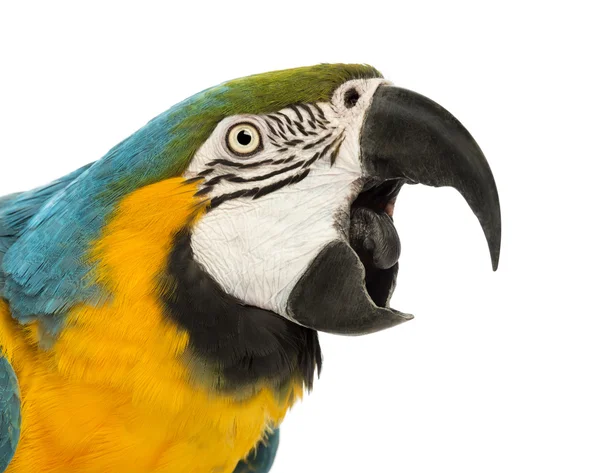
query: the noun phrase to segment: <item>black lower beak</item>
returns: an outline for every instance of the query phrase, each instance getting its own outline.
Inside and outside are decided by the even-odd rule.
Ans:
[[[361,138],[361,150],[363,166],[367,175],[380,180],[399,179],[409,183],[419,183],[436,187],[451,186],[458,190],[468,203],[480,222],[488,243],[493,269],[497,269],[500,251],[501,233],[501,217],[498,194],[493,175],[483,153],[471,135],[459,121],[441,106],[426,97],[405,89],[382,85],[376,91],[364,122]]]

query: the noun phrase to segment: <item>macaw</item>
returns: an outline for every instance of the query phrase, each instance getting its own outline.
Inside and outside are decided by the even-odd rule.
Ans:
[[[322,362],[317,331],[351,335],[366,334],[394,326],[413,318],[389,306],[397,275],[400,243],[392,218],[395,199],[404,183],[455,187],[464,197],[482,226],[495,270],[499,259],[501,224],[498,193],[487,159],[466,129],[444,108],[416,93],[391,85],[376,69],[365,65],[324,64],[235,79],[191,96],[154,119],[99,159],[44,187],[0,198],[0,472],[17,473],[218,473],[269,472],[279,443],[279,426],[288,410],[311,387]]]

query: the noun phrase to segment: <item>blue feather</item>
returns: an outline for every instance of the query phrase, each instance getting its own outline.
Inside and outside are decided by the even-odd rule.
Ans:
[[[62,180],[71,180],[67,186],[63,185],[57,193],[41,189],[4,198],[0,203],[0,228],[7,227],[0,265],[3,289],[0,294],[9,301],[13,317],[23,323],[49,315],[62,316],[71,306],[83,302],[96,305],[110,297],[88,279],[91,267],[86,258],[91,243],[98,238],[107,219],[121,199],[138,188],[180,174],[200,143],[193,142],[194,134],[188,133],[188,119],[193,118],[196,132],[200,127],[194,120],[212,106],[219,106],[219,96],[226,87],[209,88],[209,97],[205,96],[208,90],[192,96],[154,119],[141,129],[112,149],[100,160]],[[6,223],[2,223],[2,214],[12,215],[23,200],[31,202],[22,215],[4,217]],[[209,123],[206,127],[214,127],[216,123]]]
[[[19,439],[21,424],[20,393],[17,379],[11,365],[8,360],[0,355],[0,473],[4,472],[12,459],[16,450]]]
[[[0,198],[0,296],[3,296],[4,280],[4,274],[2,270],[2,264],[5,254],[21,235],[27,226],[32,217],[53,197],[57,195],[89,168],[89,164],[45,186],[29,191],[5,196]]]

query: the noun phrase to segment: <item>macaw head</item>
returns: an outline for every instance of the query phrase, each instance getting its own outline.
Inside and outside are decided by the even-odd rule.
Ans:
[[[243,305],[268,310],[305,327],[334,333],[353,334],[369,333],[401,323],[412,317],[388,307],[397,272],[401,244],[393,222],[394,200],[404,184],[453,187],[461,193],[477,217],[487,239],[494,270],[498,264],[501,229],[499,201],[494,179],[483,153],[467,130],[445,109],[421,95],[392,85],[370,66],[334,64],[279,71],[230,81],[195,95],[162,114],[84,171],[35,219],[29,236],[18,241],[5,257],[6,297],[26,286],[28,293],[46,297],[13,297],[15,314],[46,314],[64,310],[85,292],[89,301],[94,287],[80,284],[87,270],[78,267],[90,241],[99,236],[103,226],[124,195],[162,180],[182,176],[206,211],[179,235],[176,247],[184,247],[200,274]],[[21,263],[31,255],[28,265]]]
[[[191,227],[190,242],[194,258],[225,291],[246,304],[267,309],[308,327],[329,332],[351,334],[366,333],[393,326],[412,317],[388,307],[395,280],[401,244],[393,222],[394,201],[404,183],[455,187],[465,198],[479,220],[488,241],[494,270],[498,262],[500,243],[500,211],[495,182],[484,155],[470,134],[450,113],[432,101],[414,92],[393,86],[370,67],[326,65],[262,75],[228,82],[219,96],[230,112],[219,121],[187,165],[183,176],[197,180],[198,195],[210,202],[208,213]]]

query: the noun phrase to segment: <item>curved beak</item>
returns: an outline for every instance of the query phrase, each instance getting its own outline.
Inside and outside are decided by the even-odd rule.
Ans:
[[[361,137],[361,149],[363,166],[367,175],[380,180],[396,179],[409,183],[419,183],[435,187],[450,186],[458,190],[465,199],[478,219],[487,240],[493,268],[497,269],[500,251],[501,233],[501,217],[499,199],[494,178],[484,154],[468,131],[457,119],[441,106],[426,97],[405,89],[382,85],[376,91],[364,122]]]
[[[362,127],[361,140],[361,156],[364,174],[375,187],[363,191],[352,206],[358,207],[351,217],[351,241],[336,241],[325,247],[313,262],[291,292],[288,307],[289,315],[300,324],[318,330],[347,335],[360,335],[385,329],[410,320],[412,316],[389,308],[389,301],[395,286],[400,245],[391,217],[384,209],[404,183],[420,183],[432,186],[451,186],[458,190],[468,203],[478,219],[486,237],[494,271],[498,265],[501,236],[501,217],[497,188],[490,168],[480,148],[466,129],[445,109],[425,97],[404,89],[382,85],[376,91]],[[355,226],[357,238],[352,238],[352,230]]]

